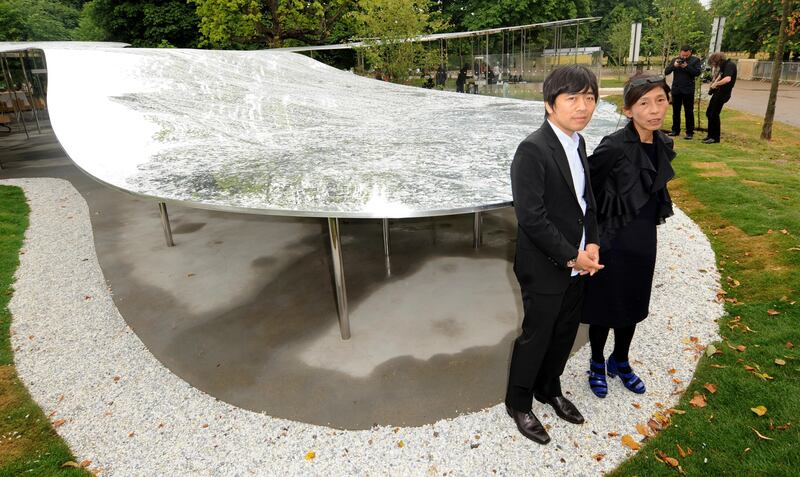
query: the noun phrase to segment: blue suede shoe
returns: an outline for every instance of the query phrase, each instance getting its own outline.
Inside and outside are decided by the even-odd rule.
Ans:
[[[645,385],[642,381],[632,370],[628,361],[617,362],[612,354],[606,362],[608,376],[612,378],[618,375],[627,389],[638,394],[643,394],[646,390]],[[630,369],[630,372],[623,373],[619,371],[619,368]]]
[[[598,363],[594,361],[590,357],[590,367],[588,372],[588,380],[591,390],[597,397],[602,398],[606,397],[608,390],[605,365],[602,361]]]

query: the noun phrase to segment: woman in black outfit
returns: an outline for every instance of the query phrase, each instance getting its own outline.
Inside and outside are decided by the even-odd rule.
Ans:
[[[605,269],[587,280],[582,322],[590,324],[589,334],[592,353],[589,372],[589,385],[596,396],[605,397],[608,391],[606,376],[619,376],[627,389],[640,394],[645,392],[645,385],[630,367],[628,355],[636,324],[648,316],[657,245],[657,226],[674,213],[666,184],[675,175],[670,162],[675,156],[672,139],[660,131],[669,103],[669,89],[663,76],[635,75],[625,83],[623,112],[630,120],[625,127],[604,138],[589,159],[592,186],[596,198],[601,252]],[[609,332],[613,327],[615,340],[614,349],[607,362],[604,357],[604,348]]]

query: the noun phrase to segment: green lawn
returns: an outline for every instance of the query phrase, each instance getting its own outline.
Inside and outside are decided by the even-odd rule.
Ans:
[[[73,462],[74,458],[66,445],[56,433],[42,411],[32,400],[23,384],[19,381],[14,367],[9,330],[11,316],[7,307],[13,291],[13,276],[18,264],[24,233],[28,225],[28,207],[21,189],[16,187],[0,186],[0,476],[6,477],[33,476],[84,476],[90,474],[83,469],[61,466],[65,463]]]
[[[677,177],[670,187],[675,201],[707,234],[716,253],[727,314],[719,321],[722,340],[701,359],[694,378],[676,408],[686,414],[673,413],[670,426],[648,441],[636,455],[611,474],[615,476],[695,475],[776,476],[798,475],[800,464],[800,304],[796,304],[800,274],[800,130],[781,124],[776,125],[771,143],[759,139],[761,118],[725,109],[722,116],[722,143],[709,145],[677,139],[675,166]],[[706,407],[695,407],[689,403],[698,392],[708,401]],[[750,409],[764,406],[768,411],[761,417]]]

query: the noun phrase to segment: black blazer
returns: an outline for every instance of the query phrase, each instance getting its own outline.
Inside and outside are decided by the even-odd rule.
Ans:
[[[698,57],[692,55],[686,60],[688,65],[684,68],[675,68],[674,63],[679,57],[673,58],[665,68],[664,75],[673,74],[672,89],[673,94],[693,95],[695,90],[695,78],[701,74],[702,70],[702,64]]]
[[[584,197],[588,209],[583,213],[577,199],[566,153],[551,126],[546,120],[541,127],[530,135],[518,146],[511,168],[511,178],[514,207],[518,223],[516,254],[514,269],[521,286],[537,293],[563,293],[569,285],[571,270],[565,266],[568,260],[576,258],[584,227],[586,231],[586,243],[598,243],[598,232],[595,214],[595,202],[592,192],[584,140],[580,137],[579,154],[584,167],[585,185]]]
[[[599,229],[601,250],[606,248],[616,232],[634,219],[639,211],[655,193],[659,200],[658,223],[664,223],[665,219],[673,214],[672,202],[666,185],[675,175],[671,162],[676,155],[673,149],[673,140],[660,131],[654,132],[654,143],[656,147],[657,169],[653,165],[640,144],[640,138],[631,121],[623,128],[603,138],[589,160],[591,181],[597,204],[596,212]]]

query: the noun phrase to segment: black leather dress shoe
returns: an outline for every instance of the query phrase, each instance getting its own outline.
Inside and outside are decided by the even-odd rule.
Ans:
[[[508,414],[515,422],[520,433],[527,438],[539,444],[543,445],[550,442],[550,437],[536,416],[531,411],[525,412],[518,411],[506,405],[506,409]]]
[[[551,405],[558,416],[571,423],[578,424],[584,423],[584,418],[573,403],[564,397],[562,396],[546,397],[535,395],[535,399],[540,402]]]

